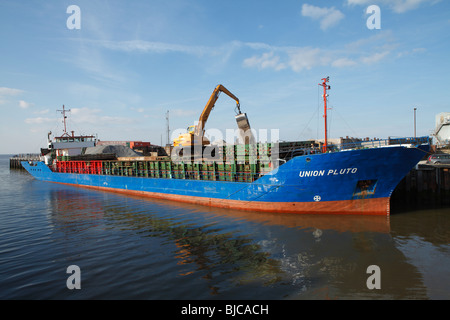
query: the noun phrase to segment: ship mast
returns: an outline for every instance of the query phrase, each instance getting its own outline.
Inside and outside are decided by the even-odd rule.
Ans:
[[[323,90],[324,110],[324,125],[325,131],[324,140],[323,153],[326,153],[327,151],[328,140],[327,133],[327,96],[328,98],[327,90],[329,90],[332,88],[327,84],[329,81],[329,77],[325,78],[323,78],[320,80],[324,81],[318,85],[321,86],[322,86],[324,91]]]
[[[70,108],[69,110],[65,110],[65,106],[63,104],[63,109],[61,110],[56,110],[60,112],[61,112],[62,116],[63,114],[64,128],[64,135],[69,135],[67,134],[66,125],[66,121],[67,115],[66,117],[66,112],[70,112]]]

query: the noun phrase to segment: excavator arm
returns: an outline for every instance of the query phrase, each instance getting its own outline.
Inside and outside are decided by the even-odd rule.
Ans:
[[[213,109],[218,98],[221,92],[223,92],[236,101],[237,107],[239,114],[241,113],[239,99],[221,84],[217,85],[210,97],[210,98],[202,112],[200,116],[198,124],[196,128],[195,135],[199,136],[203,135],[203,131],[206,123],[212,110]]]
[[[229,96],[236,101],[237,114],[235,118],[239,128],[245,132],[252,133],[249,131],[250,127],[246,114],[241,113],[239,99],[222,85],[220,84],[215,88],[201,114],[197,126],[190,126],[187,133],[181,134],[178,138],[174,139],[174,146],[191,146],[199,144],[204,145],[209,144],[209,140],[204,137],[204,131],[205,125],[213,108],[214,108],[215,104],[218,99],[220,93],[223,92]]]

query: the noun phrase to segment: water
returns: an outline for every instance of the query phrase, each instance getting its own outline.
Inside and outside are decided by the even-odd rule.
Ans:
[[[397,213],[387,217],[313,216],[241,212],[138,198],[37,181],[24,171],[9,170],[8,156],[0,156],[0,299],[94,299],[213,300],[374,299],[450,299],[450,271],[450,209],[419,210]],[[69,290],[66,283],[71,274],[66,272],[69,265],[78,265],[81,273],[81,289]],[[366,270],[371,264],[379,267],[381,289],[368,289],[367,280],[373,275]]]

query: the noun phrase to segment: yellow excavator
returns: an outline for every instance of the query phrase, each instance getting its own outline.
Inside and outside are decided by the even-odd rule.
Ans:
[[[238,112],[235,117],[239,128],[243,130],[244,132],[250,129],[250,126],[246,114],[241,113],[239,99],[223,86],[224,85],[218,84],[214,90],[209,100],[203,110],[201,114],[197,125],[192,125],[187,128],[187,133],[181,134],[178,138],[174,139],[174,146],[177,147],[200,145],[204,146],[210,144],[210,142],[204,135],[204,128],[210,114],[215,105],[220,93],[223,92],[229,96],[236,101],[236,107]]]

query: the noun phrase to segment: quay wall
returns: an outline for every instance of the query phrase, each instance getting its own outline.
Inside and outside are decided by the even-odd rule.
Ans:
[[[411,170],[396,187],[391,197],[391,206],[395,209],[446,207],[450,207],[450,165],[419,165],[419,166]]]
[[[40,155],[38,154],[21,154],[23,155],[18,155],[11,157],[9,162],[10,164],[10,169],[23,169],[23,168],[21,164],[22,161],[36,161],[40,160]]]

